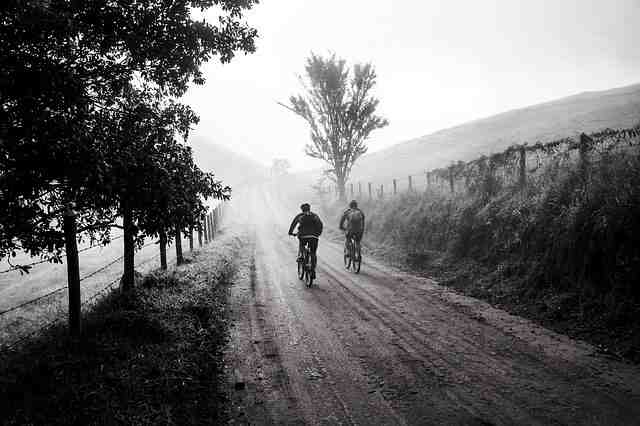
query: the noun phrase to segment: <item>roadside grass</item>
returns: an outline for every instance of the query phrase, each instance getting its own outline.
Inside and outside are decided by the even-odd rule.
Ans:
[[[208,247],[195,255],[194,261],[171,272],[154,271],[141,278],[135,291],[126,295],[114,292],[95,305],[83,318],[84,334],[79,341],[71,342],[64,326],[55,327],[11,353],[5,354],[0,367],[0,398],[2,423],[7,425],[28,424],[66,425],[73,424],[133,424],[148,425],[171,424],[218,424],[225,418],[225,395],[219,384],[224,383],[222,353],[227,337],[226,305],[228,285],[234,272],[233,256],[239,242],[232,239],[226,248],[212,252]]]
[[[637,284],[640,265],[640,154],[635,153],[607,153],[585,170],[577,166],[550,167],[539,179],[529,182],[525,189],[503,188],[490,197],[467,194],[450,195],[432,192],[403,194],[393,198],[360,202],[367,217],[364,246],[369,252],[393,263],[430,276],[443,284],[517,314],[537,321],[552,329],[595,344],[604,352],[640,363],[640,288]],[[326,206],[323,214],[336,220],[345,205],[335,204]]]

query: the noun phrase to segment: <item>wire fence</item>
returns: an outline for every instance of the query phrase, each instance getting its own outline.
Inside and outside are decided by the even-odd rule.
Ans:
[[[430,191],[447,194],[474,193],[509,186],[524,186],[527,182],[537,180],[550,166],[563,167],[570,165],[594,163],[612,153],[620,153],[637,152],[640,145],[640,126],[635,128],[615,130],[609,129],[587,135],[582,133],[578,139],[566,138],[544,143],[514,145],[499,153],[481,157],[468,162],[457,162],[445,167],[409,174],[404,177],[363,180],[354,179],[345,186],[345,197],[375,200],[381,200],[405,193]],[[320,188],[324,193],[338,198],[340,194],[337,186],[331,185]]]
[[[14,322],[24,320],[37,323],[32,329],[26,332],[8,333],[20,336],[8,344],[0,342],[0,353],[7,352],[15,348],[23,342],[31,338],[35,335],[63,321],[65,317],[62,312],[62,306],[63,300],[55,296],[61,294],[68,289],[68,285],[62,285],[43,294],[0,311],[0,321],[4,320],[4,317],[12,313],[25,312],[22,317],[14,318]],[[221,208],[217,208],[203,219],[206,223],[203,235],[199,232],[198,239],[201,247],[204,236],[205,244],[212,240],[222,217]],[[89,291],[90,295],[81,302],[82,307],[86,307],[97,302],[101,296],[107,296],[114,287],[120,283],[121,279],[119,274],[117,277],[109,281],[107,285],[103,286],[97,290]],[[81,283],[99,275],[124,259],[124,254],[110,261],[106,264],[86,274],[79,279]],[[135,268],[139,268],[159,258],[162,254],[158,253],[137,263]],[[35,307],[36,311],[24,312],[29,307],[38,304],[42,301],[46,303],[39,309]],[[183,235],[181,239],[187,240],[191,249],[193,249],[193,239],[192,235]],[[139,252],[149,246],[158,244],[158,241],[150,241],[139,248]],[[37,265],[49,262],[48,258],[40,261],[34,262],[29,265]],[[78,251],[78,254],[99,246],[93,245]],[[122,235],[110,240],[113,241],[120,239]],[[89,289],[83,284],[85,292]],[[16,269],[12,268],[9,272]]]
[[[55,263],[53,258],[46,258],[28,264],[20,265],[14,265],[7,269],[0,271],[0,274],[3,274],[11,272],[24,270],[25,268],[29,269],[35,266],[46,263]],[[95,244],[84,248],[78,251],[78,254],[83,253],[94,248],[101,247],[103,246],[99,244]],[[110,243],[119,239],[123,238],[123,235],[120,235],[110,239]],[[67,254],[62,254],[59,259],[64,258]]]

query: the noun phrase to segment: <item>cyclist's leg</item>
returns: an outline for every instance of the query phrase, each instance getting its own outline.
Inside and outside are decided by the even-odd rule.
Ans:
[[[300,261],[303,259],[304,245],[304,239],[298,237],[299,241],[299,247],[297,260]]]
[[[356,256],[360,261],[361,253],[361,242],[363,234],[363,232],[358,232],[354,233],[354,239],[356,244],[355,249],[356,247],[355,253],[356,251]]]

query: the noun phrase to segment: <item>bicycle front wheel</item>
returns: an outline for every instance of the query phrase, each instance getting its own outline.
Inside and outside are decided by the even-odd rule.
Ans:
[[[312,270],[308,268],[305,268],[304,275],[304,280],[307,287],[309,287],[313,284]]]

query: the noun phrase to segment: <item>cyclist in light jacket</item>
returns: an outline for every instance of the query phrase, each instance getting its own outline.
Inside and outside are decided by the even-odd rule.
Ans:
[[[348,255],[348,241],[353,236],[357,244],[360,244],[364,232],[365,224],[365,215],[358,207],[357,200],[352,200],[349,205],[349,209],[344,212],[340,220],[339,227],[341,230],[345,231],[345,254]]]

